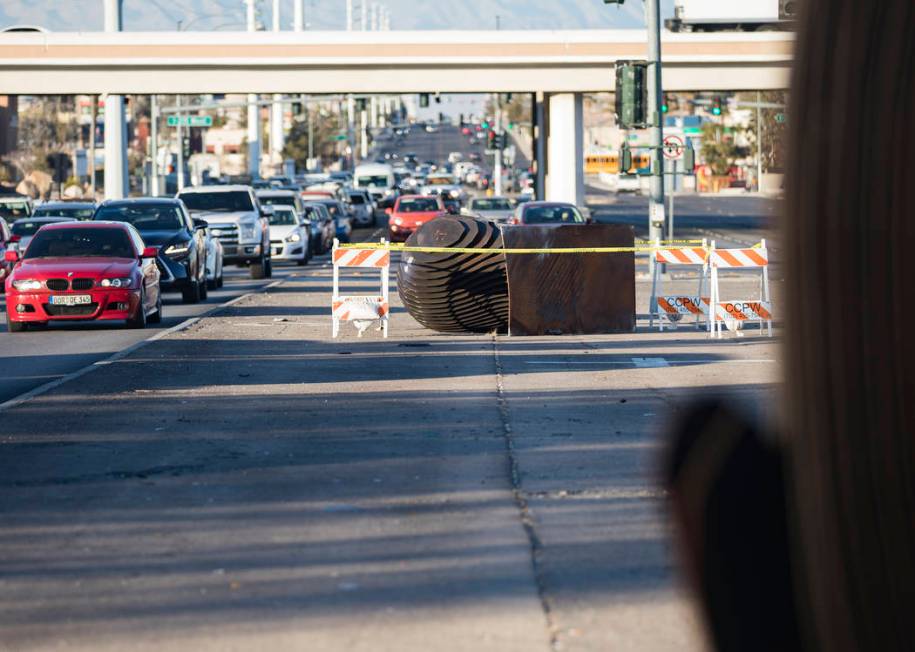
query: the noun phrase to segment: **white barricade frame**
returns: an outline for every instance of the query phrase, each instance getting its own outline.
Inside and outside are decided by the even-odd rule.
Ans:
[[[390,250],[386,248],[386,242],[382,239],[380,248],[362,248],[354,247],[340,248],[338,239],[334,239],[332,254],[333,276],[332,315],[332,336],[336,339],[339,334],[340,321],[352,321],[356,326],[360,338],[374,321],[380,321],[384,339],[388,337],[388,326],[390,309],[389,294]],[[342,268],[362,268],[379,269],[381,277],[380,295],[340,295],[339,270]]]
[[[649,327],[654,328],[654,318],[658,318],[659,332],[664,330],[666,317],[675,329],[682,316],[695,315],[695,326],[700,329],[704,317],[707,329],[711,334],[711,298],[704,295],[709,273],[709,242],[703,238],[701,246],[677,247],[679,248],[662,247],[660,240],[656,240],[651,255],[653,262],[652,287],[649,302]],[[699,273],[697,294],[693,296],[661,295],[661,265],[691,268],[697,268]],[[671,316],[677,314],[676,320]]]
[[[768,271],[769,259],[766,239],[754,246],[734,249],[718,249],[713,240],[709,260],[711,271],[711,309],[712,336],[721,339],[723,335],[723,327],[728,325],[729,320],[735,324],[734,332],[741,335],[736,323],[757,322],[761,332],[764,323],[766,324],[768,337],[773,337],[772,320],[772,311]],[[754,272],[760,274],[759,299],[754,299],[721,300],[719,269]]]

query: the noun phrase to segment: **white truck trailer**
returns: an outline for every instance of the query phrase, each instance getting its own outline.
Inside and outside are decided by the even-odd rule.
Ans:
[[[666,21],[667,28],[676,32],[705,31],[752,31],[789,29],[796,16],[799,0],[675,0],[674,18]]]

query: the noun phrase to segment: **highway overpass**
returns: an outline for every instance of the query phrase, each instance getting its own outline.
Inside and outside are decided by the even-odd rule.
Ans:
[[[244,32],[0,33],[0,94],[153,93],[300,93],[521,92],[574,93],[613,90],[612,66],[617,60],[646,58],[646,33],[641,30],[578,30],[574,31],[276,32]],[[663,34],[664,86],[669,91],[710,90],[763,90],[787,88],[793,49],[791,33]]]
[[[534,131],[538,197],[582,203],[584,199],[582,93],[614,90],[613,65],[618,60],[646,58],[646,34],[643,30],[577,31],[274,32],[198,32],[0,33],[0,94],[65,94],[96,93],[106,95],[106,130],[122,136],[123,143],[113,138],[106,142],[106,168],[125,170],[125,140],[121,94],[283,93],[296,94],[362,93],[391,94],[420,92],[512,92],[536,94]],[[794,42],[791,33],[663,34],[664,86],[667,91],[725,91],[787,89]],[[124,195],[126,174],[106,180],[106,194],[112,198]]]

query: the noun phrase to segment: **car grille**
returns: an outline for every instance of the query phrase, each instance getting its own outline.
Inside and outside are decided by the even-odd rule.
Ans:
[[[70,306],[47,304],[42,304],[46,313],[51,316],[88,316],[94,314],[98,307],[98,303],[89,303],[80,305]]]
[[[222,225],[212,224],[210,226],[212,234],[225,246],[226,245],[237,246],[239,242],[239,229],[237,225],[231,224]]]
[[[74,290],[88,290],[92,288],[95,282],[91,279],[85,279],[81,278],[79,279],[74,279],[71,283],[71,288]]]
[[[66,291],[69,287],[69,282],[65,279],[50,279],[46,281],[46,285],[49,290],[56,291]]]

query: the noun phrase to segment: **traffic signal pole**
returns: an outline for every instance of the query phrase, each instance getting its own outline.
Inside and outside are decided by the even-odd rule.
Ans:
[[[660,0],[645,0],[646,23],[648,40],[648,48],[649,80],[647,92],[650,121],[650,137],[652,149],[652,173],[650,179],[649,227],[649,239],[652,241],[663,238],[665,222],[664,175],[662,104],[663,100],[662,77],[660,15]]]

